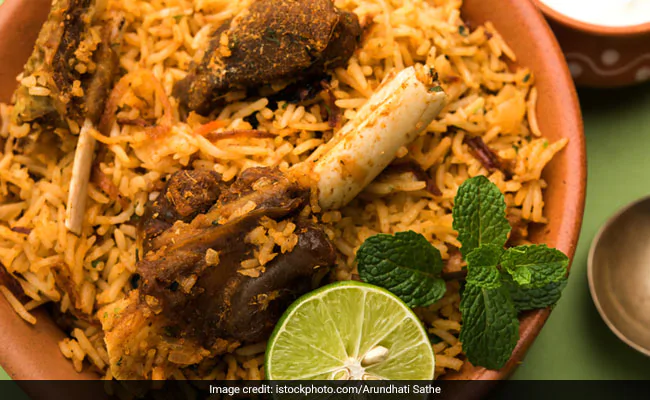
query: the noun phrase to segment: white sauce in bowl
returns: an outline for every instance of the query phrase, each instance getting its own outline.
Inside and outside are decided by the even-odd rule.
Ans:
[[[558,12],[568,17],[584,22],[597,25],[608,26],[628,26],[641,24],[650,22],[650,0],[539,0],[544,4]]]

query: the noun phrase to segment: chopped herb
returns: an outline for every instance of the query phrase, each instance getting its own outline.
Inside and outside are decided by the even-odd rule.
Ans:
[[[169,287],[169,290],[173,291],[171,292],[175,292],[177,291],[179,287],[179,283],[176,281],[173,281]]]
[[[180,331],[178,327],[179,326],[167,326],[163,327],[164,334],[169,337],[173,337],[175,338],[179,336]]]
[[[107,319],[105,318],[108,318],[108,312],[104,312],[103,317],[103,318]]]
[[[366,239],[357,252],[356,259],[358,266],[359,275],[362,281],[386,288],[395,294],[411,307],[425,307],[434,303],[443,297],[446,291],[446,284],[440,276],[442,271],[443,263],[439,250],[429,243],[423,235],[412,231],[397,232],[396,235],[378,234]]]
[[[527,83],[530,79],[531,78],[531,74],[529,73],[525,75],[523,79],[523,83]]]
[[[547,148],[549,145],[549,144],[548,140],[545,140],[543,144],[543,148]]]
[[[120,309],[118,308],[114,308],[113,313],[114,311],[115,316],[116,315],[119,313]]]
[[[324,106],[327,112],[327,115],[330,116],[332,115],[332,111],[330,106],[326,103],[325,102]]]
[[[119,357],[121,358],[117,361],[116,365],[118,366],[121,366],[122,360],[123,362],[123,357]]]
[[[218,220],[214,220],[210,223],[214,226],[220,225],[219,224]]]
[[[284,110],[288,107],[289,103],[290,102],[284,102],[281,108]]]
[[[265,30],[264,38],[268,40],[277,44],[280,44],[280,41],[278,37],[277,32],[273,29],[269,27]]]
[[[102,261],[98,260],[95,260],[91,262],[92,269],[93,268],[97,268],[98,264]]]
[[[429,92],[442,92],[443,90],[441,86],[434,86],[429,89]]]
[[[178,22],[186,15],[182,14],[179,14],[172,17],[177,21],[175,22]]]
[[[518,145],[514,144],[512,146],[516,152],[517,154],[520,148]]]
[[[465,37],[468,36],[468,32],[466,27],[464,25],[460,25],[458,29],[458,32],[460,35]]]

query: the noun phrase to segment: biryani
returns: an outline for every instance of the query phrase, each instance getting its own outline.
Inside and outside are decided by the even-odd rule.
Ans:
[[[566,144],[566,139],[550,143],[537,126],[535,77],[527,68],[508,69],[516,56],[491,23],[471,27],[461,19],[461,0],[334,0],[332,11],[310,10],[323,22],[336,13],[342,33],[327,36],[327,40],[338,40],[339,54],[321,45],[324,62],[311,60],[303,73],[279,78],[255,63],[275,55],[259,52],[232,65],[219,65],[250,38],[224,35],[224,25],[232,30],[257,24],[255,2],[216,0],[111,0],[103,1],[54,1],[54,12],[66,13],[66,23],[78,30],[78,41],[62,50],[67,59],[50,53],[42,40],[18,80],[19,87],[13,104],[0,104],[0,257],[4,297],[27,323],[37,323],[30,311],[45,306],[69,336],[59,347],[77,371],[93,370],[105,378],[186,379],[262,379],[268,327],[276,316],[257,317],[234,304],[273,268],[306,263],[307,269],[294,268],[290,289],[310,284],[359,279],[354,255],[367,238],[379,233],[418,232],[440,251],[450,275],[463,267],[457,233],[452,227],[452,203],[460,185],[469,178],[485,174],[504,195],[514,243],[526,243],[529,223],[545,223],[542,169]],[[320,207],[318,185],[300,186],[287,175],[333,148],[342,129],[356,120],[384,82],[409,69],[429,80],[430,92],[447,95],[435,118],[407,144],[399,146],[389,166],[337,207]],[[431,335],[437,377],[461,369],[465,361],[459,337],[461,326],[459,280],[448,278],[446,295],[435,304],[415,310]],[[203,298],[186,301],[197,285],[196,262],[205,267],[237,263],[238,275],[229,278],[233,294],[217,287],[211,297],[234,306],[224,312]],[[226,314],[208,347],[200,340],[181,340],[168,319],[185,318],[196,307]],[[192,271],[171,283],[173,293],[162,294],[146,277],[169,269],[160,259]],[[65,64],[66,73],[52,75],[59,92],[52,94],[52,82],[36,65],[44,59]],[[263,201],[275,203],[252,223],[245,218],[259,209],[260,199],[249,199],[270,183],[274,190]],[[259,309],[272,313],[276,292],[254,294]],[[214,242],[205,248],[177,232],[205,232]],[[250,85],[233,84],[237,71],[245,75],[248,61]],[[265,41],[283,46],[276,30],[265,30]],[[92,75],[105,75],[98,89],[87,83]],[[210,226],[227,227],[232,223],[238,230],[217,233]],[[113,72],[100,61],[116,57]],[[359,31],[352,48],[350,37],[344,30]],[[206,320],[191,329],[204,335]],[[307,47],[310,52],[322,44],[317,37]],[[81,150],[84,145],[87,168],[84,179]],[[225,283],[220,275],[204,288]],[[323,246],[303,247],[308,239]],[[247,248],[230,261],[239,245]],[[149,257],[147,250],[166,253]],[[51,33],[61,27],[50,22]],[[209,207],[218,202],[217,215]],[[212,213],[219,218],[203,222]]]

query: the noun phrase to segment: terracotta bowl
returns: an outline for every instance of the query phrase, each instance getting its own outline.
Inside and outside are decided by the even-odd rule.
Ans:
[[[602,88],[627,86],[642,83],[650,80],[650,23],[618,27],[601,26],[583,22],[564,15],[537,0],[533,0],[539,9],[544,13],[564,52],[571,73],[576,84],[580,86]]]
[[[475,26],[486,21],[492,21],[515,52],[521,64],[531,67],[535,74],[539,91],[538,118],[541,129],[552,142],[566,136],[570,144],[545,169],[545,178],[549,185],[545,195],[546,209],[550,224],[532,229],[532,239],[558,248],[572,257],[575,251],[583,214],[586,176],[585,149],[580,111],[574,87],[560,49],[543,17],[530,2],[517,0],[466,0],[463,10],[463,17]],[[13,379],[90,379],[98,377],[90,373],[77,374],[60,353],[56,342],[65,336],[44,311],[36,311],[38,322],[35,327],[28,325],[15,315],[4,299],[0,295],[0,363]],[[49,0],[9,0],[0,9],[0,101],[8,101],[16,85],[15,77],[20,71],[31,50],[41,24],[46,17]],[[542,327],[550,311],[546,309],[526,313],[521,316],[521,338],[510,360],[502,370],[492,371],[466,364],[460,372],[448,376],[452,379],[484,379],[493,380],[507,378],[519,363]]]

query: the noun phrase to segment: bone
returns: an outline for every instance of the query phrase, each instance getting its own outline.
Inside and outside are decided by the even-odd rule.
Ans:
[[[295,173],[308,175],[317,183],[319,194],[319,205],[324,209],[337,209],[347,204],[395,159],[397,151],[403,146],[410,144],[437,116],[446,103],[446,95],[438,85],[434,70],[426,66],[418,65],[403,70],[385,81],[380,88],[358,112],[354,119],[350,120],[335,136],[328,145],[329,149],[324,155],[310,159],[293,169]]]

